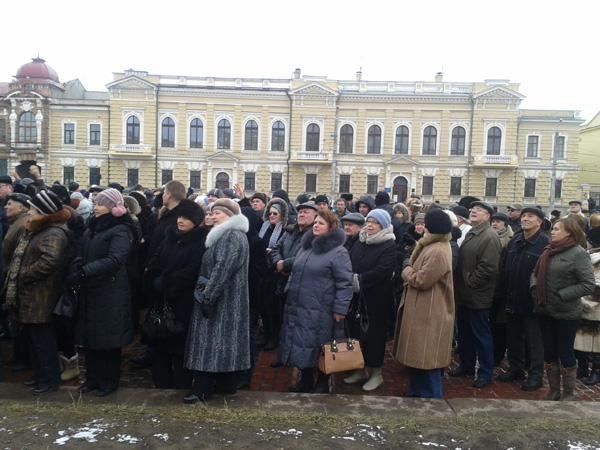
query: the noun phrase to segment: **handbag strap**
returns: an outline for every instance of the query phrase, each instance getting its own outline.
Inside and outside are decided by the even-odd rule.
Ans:
[[[334,321],[333,328],[333,341],[341,342],[342,341],[346,341],[349,343],[353,340],[350,336],[348,325],[346,319],[341,320],[343,321],[337,322]]]

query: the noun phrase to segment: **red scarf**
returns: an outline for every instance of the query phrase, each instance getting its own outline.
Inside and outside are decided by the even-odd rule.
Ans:
[[[546,278],[548,266],[551,257],[552,257],[580,244],[571,236],[569,236],[559,241],[551,241],[545,248],[536,265],[534,272],[536,279],[536,288],[537,304],[544,304],[546,299]]]

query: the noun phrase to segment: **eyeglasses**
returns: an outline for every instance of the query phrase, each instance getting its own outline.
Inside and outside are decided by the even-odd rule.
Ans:
[[[269,211],[268,216],[275,216],[280,214],[277,212],[270,212]]]

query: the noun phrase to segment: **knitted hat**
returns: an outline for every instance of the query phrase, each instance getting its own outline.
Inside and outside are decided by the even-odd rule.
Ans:
[[[423,213],[419,213],[415,216],[414,223],[415,224],[424,224],[425,222],[425,214]]]
[[[136,216],[142,211],[138,202],[134,197],[129,195],[124,195],[126,196],[123,196],[124,201],[124,205],[130,214],[136,215]]]
[[[450,233],[452,230],[452,223],[450,218],[443,210],[435,208],[430,210],[426,213],[424,218],[425,226],[430,234],[440,234],[444,235]]]
[[[255,192],[250,198],[250,201],[253,201],[254,199],[258,199],[264,203],[266,205],[268,201],[267,195],[263,193],[259,192]]]
[[[345,222],[350,222],[356,224],[360,226],[364,225],[365,221],[365,218],[359,213],[349,213],[344,216],[340,219],[342,223]]]
[[[218,210],[223,212],[229,216],[238,215],[241,213],[239,205],[234,201],[230,199],[224,198],[218,198],[212,205],[211,210]]]
[[[10,200],[14,202],[17,202],[21,204],[28,209],[30,208],[30,203],[28,202],[32,199],[31,198],[30,196],[22,193],[13,193],[8,196],[8,200]]]
[[[372,209],[367,215],[367,220],[370,218],[375,220],[384,229],[391,225],[391,218],[388,212],[382,209]]]
[[[197,226],[201,224],[204,220],[204,211],[202,207],[198,204],[191,200],[187,199],[182,199],[176,208],[176,212],[178,217],[182,217],[191,221]]]
[[[378,206],[385,204],[389,204],[390,200],[389,194],[387,192],[383,191],[378,191],[375,197],[375,205]]]
[[[98,193],[95,198],[95,202],[97,205],[104,206],[109,209],[112,215],[116,217],[120,217],[126,214],[127,211],[124,205],[124,200],[122,195],[117,189],[113,188],[108,188]]]
[[[61,210],[63,206],[62,202],[54,192],[43,190],[38,193],[32,199],[28,201],[29,205],[36,209],[40,214],[44,215],[48,215],[53,214]]]

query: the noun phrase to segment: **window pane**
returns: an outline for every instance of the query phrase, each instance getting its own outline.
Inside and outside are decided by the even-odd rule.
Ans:
[[[527,178],[526,180],[525,178],[524,193],[524,197],[528,198],[532,198],[535,197],[536,183],[536,179],[531,178]]]
[[[433,195],[433,177],[431,176],[423,176],[422,193],[422,195]]]
[[[175,125],[174,120],[168,117],[163,120],[162,125],[162,132],[161,147],[175,147]]]
[[[423,135],[423,149],[422,153],[425,155],[436,155],[437,137],[437,131],[435,127],[431,126],[427,126],[424,130]]]
[[[350,175],[348,174],[341,174],[339,177],[339,193],[350,193]]]
[[[565,157],[565,137],[563,136],[558,136],[558,139],[556,139],[556,158],[559,159],[564,159]]]
[[[282,173],[272,173],[271,176],[271,192],[282,189]]]
[[[306,137],[306,151],[319,151],[320,139],[320,127],[316,124],[311,124],[307,126]]]
[[[396,131],[395,152],[397,154],[408,154],[409,146],[409,128],[403,125],[398,127]]]
[[[131,116],[127,119],[126,142],[128,144],[140,144],[140,123],[136,116]],[[133,183],[136,184],[138,183]]]
[[[74,144],[75,124],[71,123],[67,123],[65,124],[64,125],[64,144],[70,145]]]
[[[89,145],[100,145],[101,133],[101,129],[100,124],[90,124],[90,130]]]
[[[528,136],[527,147],[527,157],[534,158],[538,157],[538,149],[539,137],[537,136]]]
[[[200,189],[201,185],[201,171],[196,170],[192,170],[191,172],[190,170],[190,186],[194,189]]]
[[[340,136],[339,153],[352,153],[353,147],[353,136],[354,130],[351,125],[346,124],[341,128],[340,132]]]
[[[19,141],[31,143],[32,142],[36,142],[37,138],[37,129],[35,120],[34,115],[30,112],[25,112],[20,115],[19,121]]]
[[[100,167],[90,167],[89,170],[89,184],[90,186],[95,185],[100,185],[101,177]]]
[[[169,169],[163,169],[161,172],[161,184],[164,185],[173,180],[173,170]]]
[[[255,172],[245,172],[244,177],[244,190],[247,191],[254,191],[255,189]]]
[[[497,185],[497,178],[486,178],[485,195],[487,197],[496,197]]]
[[[258,127],[257,123],[253,120],[249,120],[245,126],[245,141],[244,150],[258,150]]]
[[[305,191],[308,193],[315,193],[317,189],[317,174],[306,174],[305,179]]]
[[[555,182],[555,192],[554,194],[555,198],[560,199],[562,196],[562,180],[560,179],[556,179]]]
[[[452,132],[451,145],[451,155],[464,155],[465,149],[466,130],[462,127],[459,126],[454,128]]]
[[[196,119],[191,120],[190,127],[190,148],[203,148],[203,124],[200,119]]]
[[[138,169],[133,168],[135,169],[127,169],[127,186],[130,187],[134,186],[139,183]]]
[[[368,175],[367,178],[367,193],[370,194],[376,194],[378,191],[378,175]]]
[[[368,131],[368,138],[367,153],[372,154],[377,154],[381,153],[381,128],[377,125],[372,125]]]
[[[75,181],[74,172],[74,167],[70,166],[65,166],[63,169],[63,183],[66,187],[70,183]]]
[[[6,140],[6,123],[5,119],[0,119],[0,143],[4,143]]]
[[[502,133],[499,127],[492,127],[488,130],[487,143],[487,155],[500,155],[501,149],[501,145]]]
[[[230,139],[231,127],[229,121],[225,119],[220,120],[218,125],[217,148],[220,149],[230,149]]]
[[[450,182],[450,195],[457,196],[463,195],[461,193],[462,178],[460,177],[451,177]]]
[[[285,147],[285,128],[284,124],[280,121],[276,121],[272,127],[271,151],[284,151]]]

